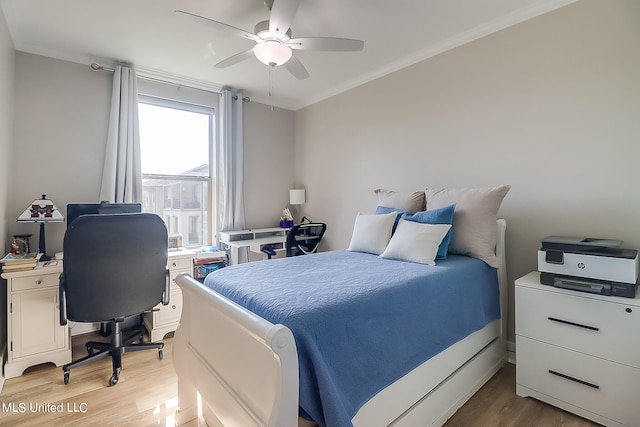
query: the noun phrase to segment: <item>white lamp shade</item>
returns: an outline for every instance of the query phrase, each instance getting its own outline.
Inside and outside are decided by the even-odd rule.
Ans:
[[[290,203],[291,205],[295,205],[304,204],[305,202],[305,190],[303,189],[291,189],[290,192]]]
[[[282,65],[290,59],[292,55],[292,50],[286,45],[274,40],[269,40],[258,43],[253,47],[253,51],[258,60],[263,63],[270,66],[277,66]]]

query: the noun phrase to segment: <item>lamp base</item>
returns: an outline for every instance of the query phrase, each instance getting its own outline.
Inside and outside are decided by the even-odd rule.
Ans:
[[[42,261],[47,261],[51,260],[51,257],[46,254],[45,233],[45,226],[44,228],[45,223],[44,222],[40,222],[39,239],[39,252],[43,255],[41,255],[39,260]]]

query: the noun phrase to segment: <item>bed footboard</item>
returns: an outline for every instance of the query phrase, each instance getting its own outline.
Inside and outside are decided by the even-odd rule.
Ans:
[[[203,414],[208,426],[238,426],[295,427],[298,423],[298,362],[294,338],[290,330],[282,325],[274,325],[207,288],[187,274],[183,272],[175,279],[183,293],[183,306],[181,320],[174,337],[173,354],[175,368],[178,378],[178,409],[176,415],[176,424],[181,425],[198,417],[197,392],[202,396]]]

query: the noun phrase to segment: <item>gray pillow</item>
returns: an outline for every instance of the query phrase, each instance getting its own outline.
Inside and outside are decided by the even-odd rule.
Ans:
[[[421,191],[420,192],[408,193],[399,192],[391,190],[377,189],[374,192],[378,198],[377,206],[381,206],[394,209],[401,211],[406,211],[413,213],[425,210],[425,193]]]
[[[495,254],[495,249],[497,241],[497,214],[503,199],[511,188],[508,184],[496,187],[483,189],[429,188],[425,191],[427,211],[440,208],[456,203],[453,220],[453,235],[449,248],[449,253],[453,253],[471,256],[482,260],[492,267],[498,268],[498,260]]]

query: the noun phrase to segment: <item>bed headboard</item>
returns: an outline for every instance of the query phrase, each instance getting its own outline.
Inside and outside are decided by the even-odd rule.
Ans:
[[[497,271],[500,293],[501,317],[501,325],[500,336],[506,343],[507,325],[508,301],[508,293],[506,265],[506,252],[505,248],[506,242],[506,219],[497,219],[497,226],[496,257],[498,258],[499,264]]]

